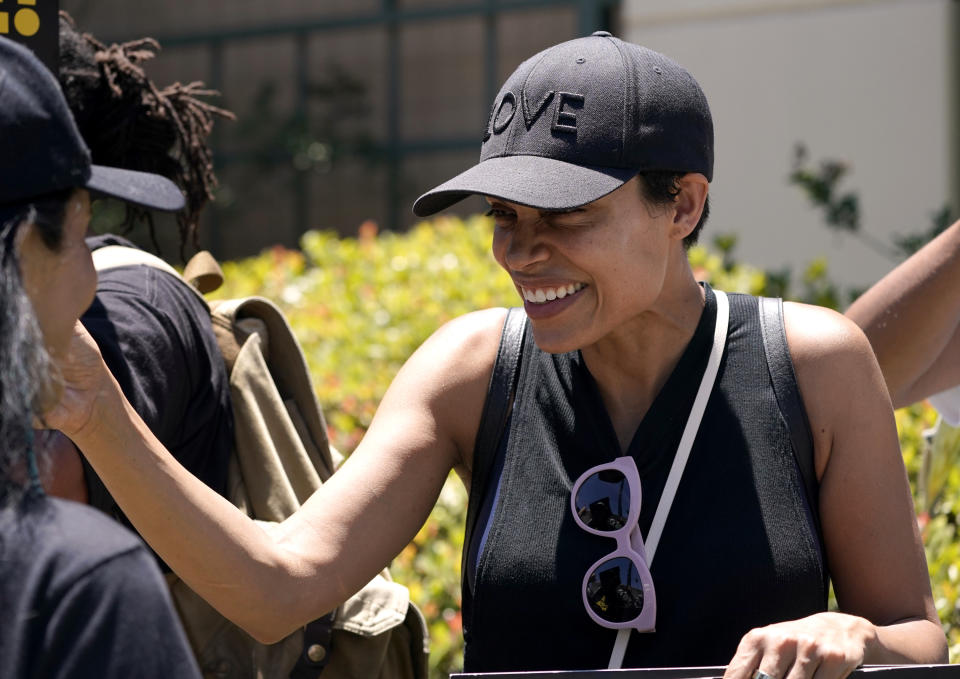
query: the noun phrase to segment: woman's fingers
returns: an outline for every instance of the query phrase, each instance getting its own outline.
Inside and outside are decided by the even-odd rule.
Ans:
[[[48,395],[47,402],[43,404],[43,412],[36,417],[35,427],[45,429],[58,429],[69,435],[87,425],[94,399],[110,376],[95,342],[79,321],[76,321],[71,341],[64,355],[53,355],[59,378],[52,393]]]
[[[754,672],[761,669],[761,664],[764,654],[763,638],[760,632],[762,628],[757,628],[749,632],[742,638],[734,656],[728,664],[723,679],[753,679]],[[760,671],[767,673],[774,679],[782,678],[771,673],[768,665],[768,669]],[[767,679],[759,675],[756,679]]]
[[[795,655],[790,639],[771,627],[753,629],[743,637],[733,658],[728,666],[724,679],[785,679],[794,662]]]
[[[812,658],[811,663],[816,671],[802,675],[816,679],[842,679],[850,674],[862,663],[864,655],[864,642],[841,633],[836,635],[827,635],[823,638],[817,640],[815,644],[809,644],[807,649],[801,649],[804,656]]]
[[[816,640],[809,637],[802,636],[796,639],[792,665],[783,679],[812,679],[816,673],[823,671],[829,672],[828,668],[821,669],[821,661]]]
[[[866,640],[861,619],[834,613],[823,613],[799,620],[776,624],[752,630],[743,637],[733,658],[727,668],[724,679],[844,679],[862,662]]]

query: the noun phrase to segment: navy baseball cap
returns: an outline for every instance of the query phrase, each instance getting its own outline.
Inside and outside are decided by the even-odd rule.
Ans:
[[[662,54],[598,31],[591,36],[560,43],[523,62],[508,79],[494,101],[485,132],[479,164],[420,196],[413,205],[415,215],[426,217],[474,194],[481,194],[536,208],[560,210],[579,207],[607,195],[637,174],[649,170],[702,173],[710,182],[713,171],[713,125],[706,98],[697,82],[686,70]]]
[[[0,36],[0,207],[23,202],[47,194],[73,187],[81,188],[122,199],[150,209],[175,211],[184,207],[184,196],[174,182],[160,175],[92,164],[90,153],[78,130],[58,82],[46,66],[26,47]]]

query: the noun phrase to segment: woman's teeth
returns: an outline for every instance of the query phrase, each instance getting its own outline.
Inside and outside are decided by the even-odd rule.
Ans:
[[[543,303],[563,298],[569,295],[571,295],[585,287],[583,283],[575,283],[560,287],[542,288],[532,289],[521,287],[522,295],[525,301],[533,303]]]

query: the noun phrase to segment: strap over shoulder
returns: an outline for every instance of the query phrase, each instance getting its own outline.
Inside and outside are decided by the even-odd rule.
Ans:
[[[99,272],[121,267],[142,265],[163,271],[182,281],[207,306],[207,302],[200,290],[192,284],[171,265],[159,257],[143,250],[122,245],[108,245],[95,250],[91,253],[95,268]]]
[[[810,426],[797,385],[797,381],[787,342],[784,324],[782,300],[778,298],[759,297],[759,319],[766,359],[777,401],[787,423],[795,459],[804,483],[809,508],[812,514],[818,535],[822,535],[819,513],[819,483],[816,476],[813,445],[810,433]]]
[[[209,251],[203,250],[196,253],[187,263],[184,269],[183,278],[202,293],[207,294],[220,288],[224,280],[223,272],[218,262]]]
[[[505,320],[482,414],[474,449],[473,467],[471,473],[470,500],[467,513],[464,545],[470,545],[495,454],[512,410],[527,324],[527,316],[522,308],[515,307],[509,309]],[[469,549],[465,548],[463,552],[462,572],[467,574],[466,561]]]

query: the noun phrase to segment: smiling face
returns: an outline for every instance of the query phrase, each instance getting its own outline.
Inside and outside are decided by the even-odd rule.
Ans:
[[[697,222],[689,223],[683,193],[675,206],[651,207],[642,197],[637,177],[603,198],[573,210],[559,212],[540,210],[488,197],[495,223],[493,253],[499,264],[511,275],[531,320],[537,345],[546,352],[557,353],[584,348],[661,310],[670,300],[670,287],[684,268],[689,272],[682,240]]]
[[[65,208],[62,238],[58,249],[52,250],[45,244],[35,224],[26,224],[19,245],[19,261],[25,290],[30,299],[49,352],[55,356],[65,351],[72,335],[74,322],[91,303],[95,294],[96,276],[90,252],[84,240],[90,218],[90,200],[87,190],[78,189],[71,196]]]

